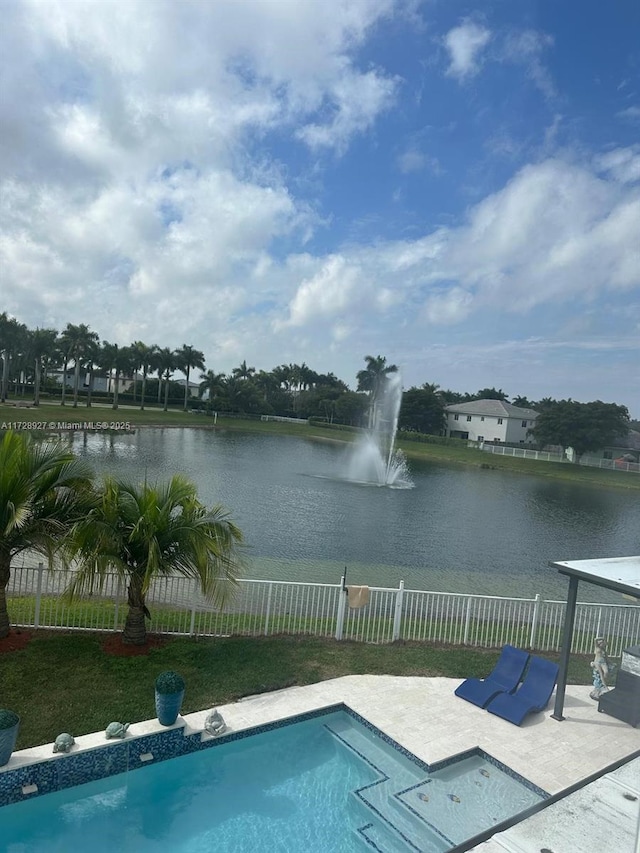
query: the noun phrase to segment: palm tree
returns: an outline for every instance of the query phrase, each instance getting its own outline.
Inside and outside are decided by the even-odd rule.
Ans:
[[[251,379],[256,372],[256,368],[247,366],[246,360],[242,360],[244,361],[236,368],[232,369],[232,376],[239,379]]]
[[[113,373],[114,379],[112,409],[118,409],[119,405],[119,386],[121,374],[131,368],[131,356],[129,347],[120,347],[116,344],[112,344],[104,340],[100,356],[100,365],[107,370],[110,380]]]
[[[99,337],[96,332],[92,332],[86,324],[81,324],[73,327],[70,323],[67,327],[69,331],[68,338],[72,343],[71,355],[74,361],[73,407],[76,408],[78,404],[78,397],[80,369],[87,356],[90,352],[92,347],[99,342]]]
[[[145,405],[145,398],[148,373],[155,369],[155,356],[158,350],[157,345],[148,346],[140,341],[135,341],[132,345],[131,349],[135,363],[135,370],[142,368],[142,377],[141,400],[140,409],[144,411]]]
[[[398,369],[396,365],[387,365],[386,358],[379,355],[375,357],[369,355],[365,357],[366,368],[357,373],[357,377],[358,383],[357,390],[369,393],[373,401],[375,401],[386,378],[390,373],[395,373]]]
[[[164,407],[164,411],[167,411],[168,407],[169,381],[176,366],[177,359],[175,353],[170,349],[166,347],[158,350],[156,363],[156,367],[158,372],[160,384],[163,378],[165,382]]]
[[[195,486],[181,475],[174,475],[167,484],[137,486],[114,479],[107,479],[94,507],[75,527],[68,545],[68,553],[77,559],[78,568],[67,591],[70,598],[102,587],[108,572],[114,571],[126,581],[128,590],[128,609],[122,640],[127,644],[144,645],[146,641],[145,617],[151,618],[146,606],[146,596],[155,578],[176,574],[195,579],[205,597],[219,606],[223,605],[240,573],[241,563],[239,555],[243,534],[220,505],[208,510],[199,500]]]
[[[35,373],[34,374],[34,405],[39,407],[40,399],[40,392],[42,380],[42,375],[43,361],[54,353],[56,348],[58,334],[56,329],[45,329],[37,328],[29,333],[30,341],[30,352],[34,362]]]
[[[50,562],[72,524],[85,514],[87,505],[84,499],[91,480],[91,470],[69,450],[58,442],[37,442],[23,432],[15,433],[8,431],[0,442],[0,639],[9,634],[9,623],[6,596],[6,588],[10,580],[11,562],[16,555],[26,550],[46,555]]]
[[[200,391],[201,398],[207,390],[208,392],[210,402],[223,393],[225,385],[225,374],[221,373],[216,373],[212,370],[207,370],[206,373],[201,374]]]
[[[0,350],[3,362],[0,400],[4,403],[7,397],[12,364],[26,348],[26,339],[27,331],[26,326],[20,323],[14,318],[8,316],[5,311],[0,316]]]
[[[86,407],[92,407],[92,398],[94,379],[95,368],[100,365],[101,350],[99,341],[96,335],[96,339],[88,342],[84,351],[84,366],[89,370],[89,380],[87,392]]]
[[[204,356],[202,352],[195,349],[190,345],[183,345],[182,348],[176,351],[176,355],[180,370],[185,373],[186,378],[183,410],[187,411],[187,404],[189,393],[189,384],[190,370],[193,368],[203,370],[205,369]]]

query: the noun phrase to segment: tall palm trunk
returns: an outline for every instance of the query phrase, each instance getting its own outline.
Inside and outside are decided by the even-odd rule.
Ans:
[[[142,578],[132,575],[130,581],[128,588],[128,610],[125,622],[122,641],[126,644],[137,645],[144,645],[146,642],[146,626],[145,619],[148,614],[142,589]]]
[[[146,365],[143,369],[142,385],[141,392],[141,400],[140,411],[144,410],[145,406],[146,383],[147,381],[147,370]]]
[[[76,358],[74,370],[74,384],[73,403],[73,407],[77,409],[78,401],[79,380],[80,368],[80,363],[78,358]]]
[[[10,576],[10,564],[11,558],[9,552],[4,550],[0,552],[0,639],[8,636],[10,628],[8,613],[6,594],[6,588],[8,584]]]
[[[160,371],[158,374],[158,388],[157,401],[158,405],[159,405],[161,401],[162,379],[162,374]]]
[[[189,394],[189,384],[190,370],[190,366],[188,363],[186,366],[186,374],[185,393],[184,398],[183,411],[187,411],[188,398]]]
[[[112,407],[114,409],[118,409],[119,385],[120,373],[119,369],[116,368],[115,374],[114,395]]]
[[[68,362],[66,358],[65,359],[63,369],[62,393],[61,396],[61,404],[62,406],[66,405],[65,401],[68,366]]]
[[[92,396],[94,377],[94,370],[93,365],[91,365],[89,375],[89,383],[87,392],[86,407],[92,407]]]
[[[35,371],[34,394],[34,406],[39,406],[40,400],[40,391],[42,379],[42,368],[41,357],[39,356],[35,358]]]
[[[165,383],[164,406],[164,411],[168,411],[168,405],[169,383],[169,374],[168,371],[165,379]]]
[[[2,402],[6,401],[8,393],[10,359],[10,355],[6,349],[3,354],[2,387],[2,391],[1,396]]]

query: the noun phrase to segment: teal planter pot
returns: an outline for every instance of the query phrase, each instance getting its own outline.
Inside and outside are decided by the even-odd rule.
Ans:
[[[174,724],[179,714],[184,696],[184,689],[178,693],[166,694],[161,694],[156,691],[155,698],[156,712],[158,720],[163,726],[170,726]]]
[[[155,683],[155,700],[157,717],[160,723],[165,726],[170,726],[174,724],[180,711],[185,691],[185,683],[183,678],[177,673],[173,671],[166,671],[159,674]]]
[[[19,729],[20,719],[18,715],[11,711],[4,710],[0,710],[0,766],[4,766],[8,763],[15,748]]]

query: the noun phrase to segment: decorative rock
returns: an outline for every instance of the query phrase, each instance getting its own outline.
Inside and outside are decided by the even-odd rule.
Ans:
[[[61,733],[56,739],[54,743],[53,750],[54,753],[62,752],[67,754],[75,743],[74,737],[68,733]]]
[[[112,738],[122,739],[126,736],[126,732],[130,725],[129,723],[125,724],[118,722],[112,722],[106,727],[105,736],[108,740]]]
[[[217,736],[225,732],[227,728],[226,723],[217,709],[213,709],[206,718],[204,725],[205,731],[214,736]]]

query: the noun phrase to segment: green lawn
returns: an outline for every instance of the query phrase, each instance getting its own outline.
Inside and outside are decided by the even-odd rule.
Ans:
[[[88,409],[82,404],[75,409],[70,405],[53,405],[45,402],[38,408],[20,408],[9,405],[0,405],[0,429],[16,423],[27,425],[32,424],[102,422],[114,424],[129,423],[132,428],[157,427],[194,427],[302,437],[317,440],[348,442],[357,437],[357,432],[327,429],[317,425],[271,422],[249,419],[220,417],[215,428],[211,417],[174,410],[165,411],[150,404],[143,412],[129,405],[122,405],[117,411],[101,402]],[[596,486],[640,490],[640,475],[614,470],[604,470],[565,463],[545,462],[489,454],[454,442],[445,445],[403,441],[400,446],[409,459],[469,465],[489,470],[496,469],[547,477]]]
[[[349,674],[378,674],[463,677],[487,675],[497,658],[499,652],[467,647],[448,647],[417,643],[378,645],[298,637],[199,639],[175,638],[144,656],[126,658],[105,654],[101,647],[102,634],[38,632],[24,649],[0,655],[0,705],[12,709],[22,717],[18,749],[53,741],[62,730],[77,736],[104,729],[111,720],[134,722],[154,717],[154,679],[161,670],[175,669],[183,675],[187,685],[183,713],[187,713],[240,699],[245,696],[292,686],[309,684]],[[569,683],[591,683],[588,657],[572,656]],[[545,657],[557,660],[557,655],[545,653]]]

